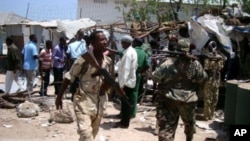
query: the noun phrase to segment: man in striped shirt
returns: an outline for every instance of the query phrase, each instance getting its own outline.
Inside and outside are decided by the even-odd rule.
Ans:
[[[48,40],[46,42],[46,47],[43,49],[41,51],[39,55],[39,71],[41,78],[41,83],[40,96],[47,96],[47,88],[49,84],[50,78],[50,72],[52,65],[52,50],[51,52],[52,45],[52,41]]]

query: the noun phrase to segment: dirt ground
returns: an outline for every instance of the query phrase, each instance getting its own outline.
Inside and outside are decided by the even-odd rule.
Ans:
[[[77,129],[76,122],[71,123],[67,124],[53,123],[50,124],[48,121],[50,115],[48,110],[44,110],[40,111],[38,116],[31,118],[18,118],[16,114],[16,109],[0,109],[0,141],[45,141],[74,141],[78,140],[79,136],[77,133]],[[113,117],[119,113],[119,105],[112,102],[109,102],[102,121],[99,132],[94,141],[156,141],[159,139],[153,134],[155,127],[155,106],[145,100],[144,104],[148,106],[138,106],[138,112],[135,118],[131,120],[130,126],[128,129],[114,128],[111,127],[115,125],[113,123],[120,120]],[[226,132],[223,129],[223,122],[216,117],[215,120],[207,121],[197,121],[197,132],[194,136],[194,141],[204,141],[208,137],[217,138],[218,141],[226,141],[228,140]],[[53,110],[54,100],[55,99],[54,92],[54,87],[49,85],[48,97],[43,99],[37,94],[33,95],[32,98],[35,102],[40,100],[48,102]],[[185,141],[184,128],[183,124],[180,120],[178,127],[175,139],[175,141]],[[70,100],[70,96],[69,92],[64,99],[64,103],[72,110],[72,102]],[[3,84],[5,79],[5,75],[1,74],[0,77],[0,84]],[[35,89],[37,90],[40,89],[40,81]],[[72,111],[73,117],[74,115],[73,111]]]

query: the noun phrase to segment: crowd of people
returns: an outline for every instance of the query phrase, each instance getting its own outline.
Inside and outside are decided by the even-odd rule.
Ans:
[[[183,120],[185,127],[186,141],[192,141],[195,130],[195,110],[198,99],[197,88],[202,86],[207,88],[209,95],[205,96],[207,109],[204,113],[208,120],[212,119],[215,106],[217,102],[216,96],[218,98],[217,84],[214,88],[213,83],[219,81],[212,72],[214,68],[207,68],[194,57],[190,57],[191,49],[189,44],[182,40],[170,40],[169,46],[169,50],[174,50],[186,54],[178,57],[170,57],[160,62],[152,56],[160,49],[159,44],[156,40],[149,41],[152,51],[150,56],[143,47],[144,41],[142,38],[132,37],[128,35],[123,36],[120,40],[123,51],[108,48],[108,39],[102,31],[93,31],[88,38],[88,42],[84,40],[84,30],[79,30],[74,41],[68,45],[65,37],[61,37],[58,44],[54,48],[51,41],[47,39],[45,48],[38,52],[36,45],[37,39],[35,34],[30,35],[30,41],[22,48],[21,56],[18,52],[18,48],[13,43],[11,37],[6,37],[6,43],[8,47],[6,76],[10,76],[5,84],[5,93],[9,94],[13,79],[19,84],[17,79],[18,71],[24,70],[27,82],[27,91],[32,92],[37,68],[41,79],[41,83],[40,96],[47,96],[47,90],[50,79],[50,73],[53,69],[54,83],[54,93],[56,97],[55,103],[58,110],[63,108],[63,95],[70,84],[71,99],[74,104],[74,111],[76,116],[78,131],[80,137],[79,141],[93,141],[98,131],[108,97],[107,94],[112,85],[101,72],[104,69],[111,73],[110,67],[112,65],[111,55],[115,54],[119,55],[117,82],[120,86],[120,90],[127,99],[121,99],[121,110],[119,115],[120,121],[115,124],[114,128],[129,128],[130,123],[130,119],[136,117],[137,107],[140,100],[146,71],[150,72],[150,78],[154,83],[154,88],[157,92],[154,98],[157,102],[157,112],[156,116],[157,120],[158,136],[159,141],[173,141],[180,116]],[[67,61],[71,63],[69,69],[65,69],[65,64]],[[20,90],[24,89],[20,83]],[[10,62],[15,64],[8,65]],[[214,94],[211,102],[212,93]],[[217,71],[220,70],[216,67]]]

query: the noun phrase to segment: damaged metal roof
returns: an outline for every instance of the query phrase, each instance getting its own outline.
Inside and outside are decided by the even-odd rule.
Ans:
[[[2,12],[0,12],[0,18],[1,16],[0,21],[0,26],[3,25],[7,25],[18,24],[22,23],[26,21],[31,21],[29,20],[24,17],[18,15],[14,13]]]

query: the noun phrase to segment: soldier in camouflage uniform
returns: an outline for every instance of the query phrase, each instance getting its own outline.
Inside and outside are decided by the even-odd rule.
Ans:
[[[224,63],[222,56],[220,55],[216,52],[216,48],[217,46],[215,41],[210,41],[207,46],[203,48],[202,53],[203,66],[206,71],[208,75],[208,79],[204,82],[203,89],[203,96],[204,106],[203,112],[205,120],[210,120],[213,118],[215,109],[218,101],[219,90],[220,82],[221,75],[220,72],[223,67],[223,63]]]
[[[159,95],[159,99],[157,107],[157,115],[156,115],[158,122],[160,128],[158,136],[159,141],[173,141],[178,124],[179,116],[181,116],[185,126],[186,141],[193,141],[193,135],[195,132],[195,113],[196,103],[198,99],[196,92],[197,85],[206,79],[207,75],[202,66],[198,61],[186,56],[180,56],[175,60],[169,59],[162,63],[152,74],[152,78],[154,81],[159,83],[160,91]],[[189,52],[189,46],[185,45],[180,46],[181,42],[180,40],[178,44],[179,51]]]
[[[103,116],[105,108],[106,108],[107,96],[106,94],[110,86],[102,80],[102,76],[93,76],[97,71],[96,67],[90,65],[90,61],[83,58],[79,57],[73,64],[70,70],[66,74],[62,85],[56,99],[56,105],[57,109],[62,108],[62,96],[67,87],[69,83],[73,83],[76,78],[79,78],[80,82],[79,87],[74,96],[73,105],[74,103],[74,110],[76,117],[77,125],[78,129],[78,133],[80,136],[79,141],[93,141],[96,136],[98,132],[102,116]],[[105,35],[102,31],[96,31],[90,34],[90,39],[91,43],[94,49],[92,53],[96,60],[102,68],[109,69],[111,64],[111,60],[107,55],[103,55],[104,49],[107,45],[107,39]]]

